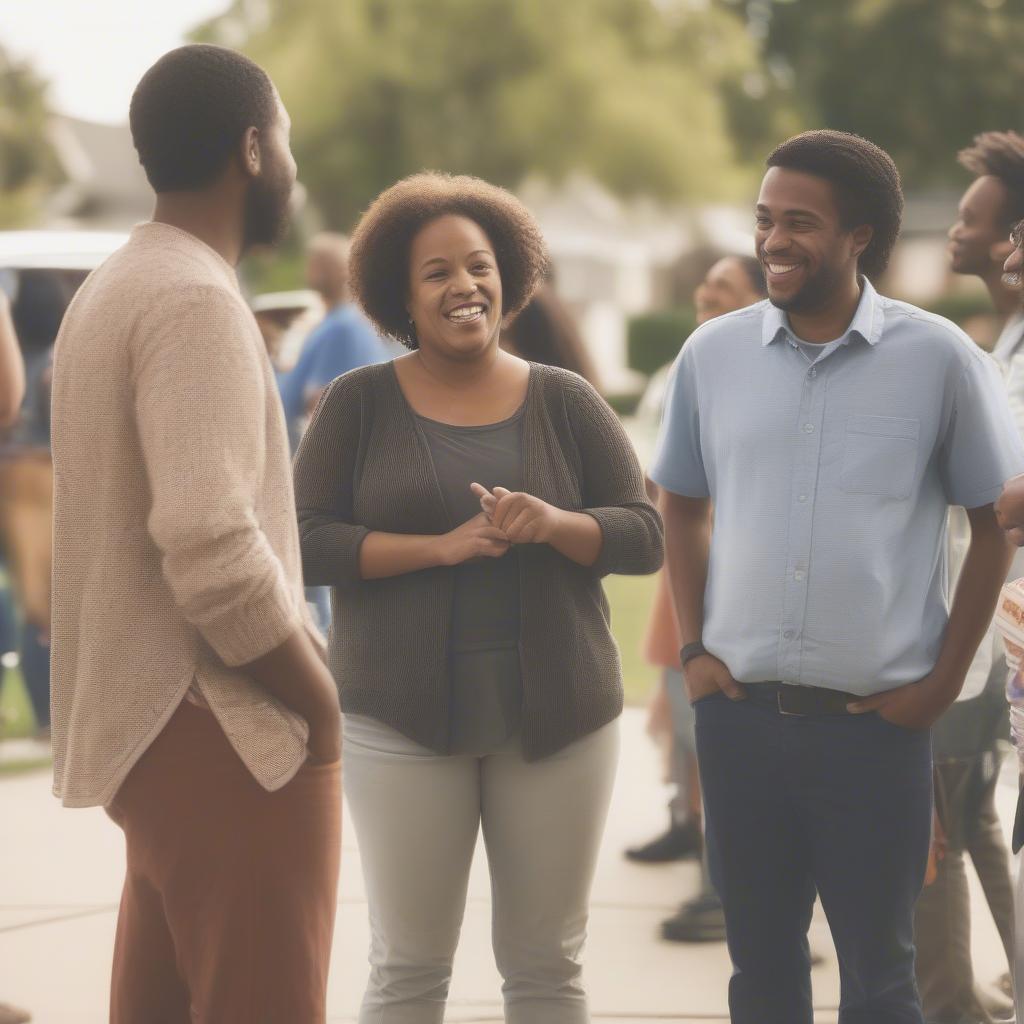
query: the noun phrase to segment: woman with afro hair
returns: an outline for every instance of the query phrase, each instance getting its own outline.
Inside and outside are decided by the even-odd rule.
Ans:
[[[296,488],[306,583],[332,586],[335,622],[329,650],[345,716],[345,785],[360,847],[372,925],[371,970],[361,1024],[442,1024],[477,835],[483,830],[492,883],[493,941],[509,1024],[584,1024],[589,1018],[580,975],[590,889],[616,767],[622,694],[620,668],[601,580],[606,573],[653,573],[662,561],[662,525],[646,494],[635,454],[615,415],[587,382],[569,371],[525,361],[499,348],[500,329],[528,303],[548,267],[546,247],[532,216],[513,195],[477,179],[430,173],[405,179],[383,193],[365,213],[352,238],[351,273],[355,295],[377,327],[412,350],[394,362],[353,370],[328,386],[297,455]]]

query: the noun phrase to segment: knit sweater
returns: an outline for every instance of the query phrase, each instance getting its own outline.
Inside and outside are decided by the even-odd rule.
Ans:
[[[329,654],[345,712],[372,716],[439,754],[449,750],[449,643],[454,569],[435,567],[384,579],[362,580],[359,569],[360,544],[370,531],[438,536],[458,525],[449,518],[419,424],[403,394],[392,364],[357,369],[337,379],[323,396],[296,458],[296,496],[306,584],[333,586],[335,616]],[[524,490],[555,506],[590,514],[602,528],[603,544],[596,564],[584,568],[543,543],[520,547],[521,601],[522,745],[528,760],[546,757],[619,715],[623,701],[619,655],[609,627],[609,609],[600,579],[608,573],[646,574],[657,570],[662,560],[662,523],[647,497],[636,455],[616,416],[589,384],[571,372],[535,364],[531,366],[523,423]]]
[[[284,785],[305,761],[307,725],[237,669],[280,645],[299,625],[307,623],[285,427],[270,364],[257,326],[241,295],[233,269],[213,250],[186,232],[158,222],[137,226],[127,243],[87,279],[70,306],[57,341],[53,380],[53,452],[55,476],[52,660],[54,790],[67,806],[105,805],[192,687],[203,697],[253,776],[270,791]]]

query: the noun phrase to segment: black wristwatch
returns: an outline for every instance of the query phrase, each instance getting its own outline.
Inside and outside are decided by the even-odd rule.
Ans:
[[[685,667],[688,662],[698,657],[708,653],[701,641],[696,641],[683,646],[680,651],[680,659],[681,667]]]

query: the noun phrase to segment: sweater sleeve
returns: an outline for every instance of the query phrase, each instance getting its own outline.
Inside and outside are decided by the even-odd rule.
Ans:
[[[592,570],[602,576],[614,573],[639,575],[653,573],[661,566],[663,558],[663,527],[660,515],[647,498],[641,469],[633,446],[614,412],[592,386],[574,375],[565,388],[565,399],[582,466],[583,511],[598,521],[603,537],[602,550]]]
[[[307,585],[354,586],[360,582],[359,557],[361,545],[369,530],[353,521],[354,473],[360,445],[360,426],[363,395],[359,383],[366,374],[358,370],[334,381],[323,394],[297,452],[294,469],[296,498],[304,577]]]
[[[162,571],[182,613],[229,667],[248,663],[280,645],[302,622],[282,564],[260,526],[255,505],[267,455],[266,420],[266,382],[251,324],[246,321],[244,308],[225,290],[210,286],[166,297],[157,314],[140,321],[134,336],[133,399],[140,445],[150,489],[149,533],[161,554]]]

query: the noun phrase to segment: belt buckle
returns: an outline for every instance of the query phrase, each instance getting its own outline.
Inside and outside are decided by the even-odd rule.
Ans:
[[[791,717],[805,717],[805,714],[801,712],[788,710],[784,707],[784,703],[783,699],[785,691],[781,686],[777,693],[777,708],[779,714]]]

